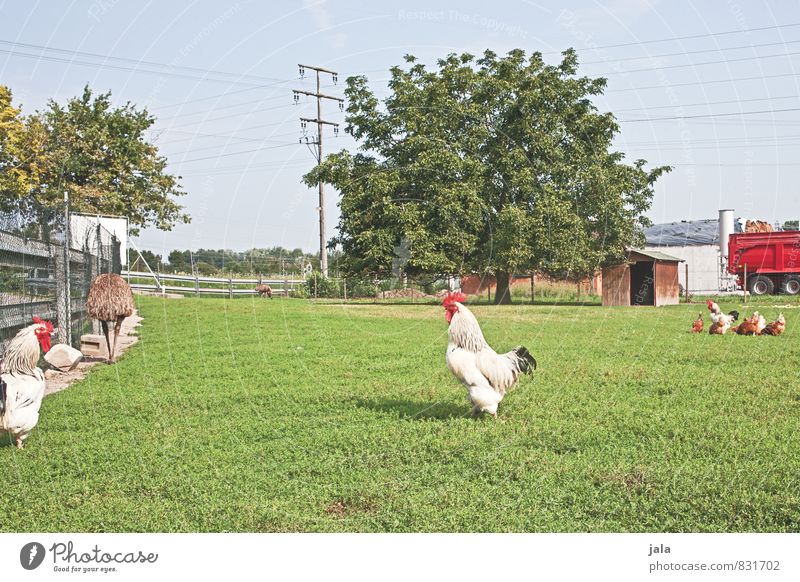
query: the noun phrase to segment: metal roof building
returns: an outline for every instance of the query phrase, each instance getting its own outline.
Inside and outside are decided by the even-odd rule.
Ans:
[[[720,230],[720,219],[705,219],[657,224],[643,230],[647,241],[645,249],[649,251],[663,251],[684,261],[688,269],[688,281],[686,268],[681,268],[679,274],[679,283],[692,293],[717,292],[728,284],[726,274],[721,267]],[[742,232],[741,220],[732,220],[731,232]]]

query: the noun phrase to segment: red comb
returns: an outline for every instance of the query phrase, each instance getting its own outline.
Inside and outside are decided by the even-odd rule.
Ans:
[[[49,321],[45,321],[41,319],[41,318],[37,316],[33,316],[32,321],[36,324],[44,324],[48,332],[52,332],[54,329],[52,323]]]
[[[467,301],[467,296],[460,292],[451,292],[446,296],[442,302],[442,305],[446,307],[446,306],[450,305],[455,302],[463,303]]]

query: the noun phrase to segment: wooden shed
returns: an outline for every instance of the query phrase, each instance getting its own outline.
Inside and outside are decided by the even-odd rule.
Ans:
[[[658,251],[631,249],[628,253],[628,258],[625,263],[603,269],[602,286],[603,306],[617,306],[642,305],[657,306],[678,304],[680,293],[678,280],[679,264],[683,260]]]

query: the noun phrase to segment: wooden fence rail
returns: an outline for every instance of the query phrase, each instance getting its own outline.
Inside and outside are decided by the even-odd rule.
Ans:
[[[265,284],[271,287],[273,295],[286,296],[298,286],[306,284],[304,279],[274,278],[242,279],[154,273],[139,271],[123,271],[122,276],[129,280],[132,289],[145,291],[179,293],[201,295],[225,295],[229,297],[245,295],[256,295],[255,285]],[[169,285],[168,282],[178,282],[193,283],[192,286]],[[138,283],[129,279],[139,279],[152,280],[154,283]],[[200,284],[214,284],[225,285],[225,287],[204,287]],[[245,285],[250,288],[237,288]]]

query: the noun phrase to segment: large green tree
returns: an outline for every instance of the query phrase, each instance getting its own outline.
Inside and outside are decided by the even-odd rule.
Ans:
[[[651,204],[654,182],[668,167],[646,169],[644,159],[627,165],[611,145],[619,127],[612,113],[599,113],[591,98],[601,94],[607,81],[577,75],[578,61],[575,51],[566,50],[559,65],[547,65],[540,54],[515,50],[502,57],[488,50],[479,59],[469,54],[446,56],[433,71],[408,55],[405,66],[392,67],[388,98],[379,101],[363,75],[347,79],[347,132],[360,142],[360,151],[354,154],[344,151],[328,156],[323,164],[305,176],[306,184],[326,181],[341,191],[339,234],[331,243],[341,245],[345,255],[340,266],[349,274],[376,277],[388,276],[401,248],[406,256],[404,268],[408,275],[476,272],[497,275],[497,302],[511,302],[507,287],[509,273],[535,271],[562,276],[584,276],[623,258],[626,246],[642,243],[641,226],[649,224],[644,214]]]
[[[36,160],[36,171],[30,173],[31,181],[30,188],[20,194],[16,203],[21,210],[33,213],[56,206],[68,191],[72,211],[128,216],[132,234],[136,234],[140,228],[151,226],[167,231],[177,223],[189,222],[189,218],[175,199],[184,194],[179,184],[179,178],[166,171],[167,160],[159,154],[157,147],[146,139],[145,133],[153,124],[156,118],[128,103],[118,107],[113,106],[110,93],[94,95],[87,85],[80,97],[70,99],[63,105],[50,101],[46,109],[26,119],[28,159]]]

